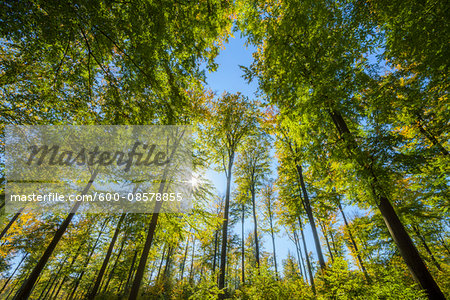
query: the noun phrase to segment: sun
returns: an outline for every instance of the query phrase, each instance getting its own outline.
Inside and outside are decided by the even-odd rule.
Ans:
[[[197,189],[201,183],[201,180],[198,174],[194,173],[192,173],[191,179],[187,181],[188,185],[189,183],[190,185],[193,189]]]

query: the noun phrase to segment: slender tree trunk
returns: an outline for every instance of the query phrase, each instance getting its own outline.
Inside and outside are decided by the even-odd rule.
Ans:
[[[159,279],[162,267],[165,255],[166,255],[167,245],[168,244],[165,244],[163,250],[162,256],[161,257],[159,266],[156,278],[156,281],[160,280]]]
[[[418,120],[417,123],[418,127],[420,131],[433,145],[439,149],[442,154],[447,156],[449,154],[448,152],[443,146],[432,133],[429,132],[423,125],[424,121],[423,120],[419,114],[416,115],[416,116]]]
[[[109,273],[108,279],[104,287],[103,288],[103,292],[106,292],[108,288],[110,282],[114,274],[115,270],[120,258],[122,252],[126,241],[127,239],[127,235],[125,235],[122,240],[122,241],[117,257],[111,270]]]
[[[309,275],[311,284],[312,292],[313,290],[314,295],[316,295],[316,291],[313,274],[312,271],[311,263],[309,258],[309,254],[307,248],[304,235],[303,230],[302,224],[300,218],[299,219],[300,231],[301,233],[303,244],[305,254],[308,270]]]
[[[153,277],[153,274],[156,268],[157,261],[155,258],[152,263],[150,269],[151,270],[149,276],[148,281],[151,282]]]
[[[366,163],[360,159],[358,146],[351,133],[345,121],[339,112],[328,110],[329,113],[341,137],[347,142],[350,153],[356,152],[356,154],[350,154],[357,160],[361,167],[365,169],[371,176],[371,188],[376,198],[377,205],[381,213],[389,231],[413,277],[427,293],[430,299],[445,299],[444,295],[430,273],[410,237],[387,197],[384,194],[383,189],[379,188],[378,178],[374,173],[371,165]]]
[[[241,275],[242,285],[246,284],[245,283],[245,234],[244,230],[245,214],[245,206],[242,202],[241,209],[242,209],[241,228],[241,238],[242,236],[241,245],[241,267],[242,265],[241,272],[242,273]]]
[[[88,265],[97,246],[101,236],[103,233],[109,219],[105,219],[104,223],[103,223],[99,233],[96,240],[85,262],[83,267],[83,271],[80,274],[76,280],[75,285],[69,297],[70,300],[73,299],[74,296],[83,277],[85,273],[85,271]]]
[[[112,239],[109,245],[106,255],[104,259],[101,267],[97,276],[96,281],[92,290],[88,296],[87,298],[91,300],[94,299],[97,293],[104,275],[107,266],[113,250],[115,243],[120,232],[121,226],[124,219],[126,215],[125,213],[122,213],[120,217],[117,225]]]
[[[439,233],[439,239],[441,242],[441,243],[446,250],[449,255],[450,255],[450,250],[445,242],[445,241],[441,235]]]
[[[298,262],[298,266],[300,273],[301,277],[304,278],[305,278],[306,274],[303,274],[303,271],[302,271],[299,248],[300,247],[299,243],[299,239],[297,234],[295,228],[293,228],[294,244],[295,245]]]
[[[149,253],[152,243],[159,215],[162,205],[163,201],[157,201],[155,205],[154,211],[149,227],[144,245],[136,272],[128,300],[136,300],[138,296],[139,291],[141,282],[143,278],[146,266]],[[168,167],[166,167],[162,176],[160,185],[159,186],[158,193],[163,194],[169,170]],[[178,147],[178,145],[184,134],[184,131],[174,144],[172,152],[168,161],[172,161],[175,153]]]
[[[328,251],[329,251],[330,257],[332,261],[333,262],[334,262],[334,258],[332,252],[328,238],[327,233],[323,224],[319,219],[318,221],[319,225],[321,228],[323,235],[325,238]]]
[[[274,260],[274,264],[276,277],[277,281],[279,279],[278,275],[277,262],[276,249],[275,244],[275,240],[273,226],[273,217],[272,212],[270,206],[269,207],[269,218],[270,228],[272,241]]]
[[[0,296],[8,284],[19,268],[25,259],[29,254],[30,253],[26,253],[22,258],[19,263],[16,267],[13,272],[8,278],[4,284],[1,290],[0,291]]]
[[[62,286],[63,286],[66,279],[66,277],[62,277],[64,278],[62,279],[60,284],[59,285],[58,289],[53,299],[58,299],[58,296],[62,288]]]
[[[5,299],[6,300],[8,300],[10,296],[11,296],[19,282],[20,282],[20,280],[16,280],[16,281]],[[32,271],[28,271],[25,275],[26,278],[31,272]]]
[[[339,256],[339,254],[336,247],[336,243],[334,239],[334,237],[331,230],[329,232],[333,248],[334,251],[336,256]]]
[[[213,266],[212,270],[213,274],[215,273],[216,265],[218,243],[218,238],[219,230],[216,230],[215,234],[214,247],[214,253],[213,262]]]
[[[254,231],[255,243],[255,247],[256,261],[258,269],[258,273],[259,275],[260,261],[259,244],[257,226],[256,207],[256,203],[255,187],[253,182],[251,189],[252,203],[252,207],[254,223]]]
[[[231,153],[228,161],[227,176],[227,183],[225,201],[224,215],[224,219],[222,233],[222,237],[221,258],[220,262],[219,285],[219,289],[222,290],[225,288],[225,280],[226,262],[227,250],[228,230],[229,208],[230,197],[231,183],[231,174],[234,158],[234,153]],[[225,299],[226,290],[225,293],[220,295],[219,299]]]
[[[192,251],[191,258],[191,262],[189,274],[189,281],[191,281],[192,283],[193,271],[194,258],[195,250],[195,244],[196,240],[194,235],[193,237]]]
[[[73,258],[68,269],[70,273],[70,271],[72,267],[79,255],[81,251],[83,244],[80,244],[80,245],[77,250],[76,253]],[[60,290],[68,278],[68,277],[69,276],[65,275],[62,280],[59,287],[58,292],[56,294],[55,299],[59,293]]]
[[[184,276],[185,263],[186,263],[187,256],[189,245],[189,236],[186,240],[186,245],[184,253],[183,260],[181,265],[180,276],[180,281],[182,281]],[[215,263],[215,256],[214,258],[214,265]],[[217,237],[217,231],[216,233],[216,239]],[[214,267],[213,268],[214,270]]]
[[[163,278],[167,279],[170,274],[171,259],[174,249],[175,249],[174,246],[170,246],[168,252],[166,259],[165,268],[164,267]]]
[[[45,299],[50,291],[51,291],[54,285],[54,284],[58,278],[58,276],[62,270],[65,263],[68,260],[69,256],[70,255],[67,255],[62,262],[61,262],[57,272],[53,277],[51,281],[48,282],[50,283],[47,289],[47,286],[44,288],[39,298],[40,299]],[[46,292],[42,298],[42,294],[45,290]]]
[[[438,270],[442,271],[442,269],[440,265],[435,258],[431,250],[428,246],[424,238],[421,234],[417,226],[413,225],[412,226],[412,227],[417,236],[420,240],[427,253],[429,254],[433,263],[434,263]]]
[[[301,248],[300,241],[298,241],[298,249],[300,256],[301,261],[301,265],[303,269],[304,278],[303,279],[306,284],[308,284],[307,270],[306,269],[305,263],[302,252]],[[298,238],[299,240],[299,237]]]
[[[296,162],[296,168],[300,183],[302,192],[303,194],[302,201],[305,211],[306,211],[311,228],[314,240],[316,251],[318,256],[319,262],[321,269],[325,269],[325,261],[323,256],[319,237],[317,231],[311,205],[309,199],[302,173],[302,165]]]
[[[54,293],[55,293],[59,285],[60,281],[57,275],[55,278],[55,284],[51,287],[53,288],[49,296],[49,299],[56,299],[56,297],[54,297]]]
[[[121,278],[121,279],[117,288],[116,293],[119,294],[120,294],[121,289],[123,285],[124,279],[125,278]]]
[[[354,251],[357,258],[359,264],[367,282],[370,283],[371,281],[369,276],[364,265],[362,258],[361,258],[359,250],[355,241],[353,237],[352,232],[348,224],[347,219],[345,215],[340,202],[337,204],[342,215],[345,225],[346,229],[347,229],[353,250]]]
[[[78,201],[73,207],[71,211],[55,233],[54,237],[46,249],[40,260],[38,262],[29,276],[24,282],[18,292],[13,299],[18,300],[27,299],[30,295],[35,283],[45,266],[47,262],[63,235],[70,223],[75,214],[82,202]],[[93,172],[89,181],[84,189],[81,193],[81,195],[85,195],[90,188],[98,173],[98,169]]]
[[[0,234],[0,240],[2,239],[14,222],[15,222],[22,212],[24,208],[23,207],[19,209],[19,210],[13,217],[10,221],[2,231]]]
[[[128,289],[129,283],[130,283],[132,279],[132,275],[134,270],[134,266],[137,256],[137,250],[135,250],[134,253],[132,261],[128,275],[126,283],[124,289],[124,291],[125,295],[128,291]]]

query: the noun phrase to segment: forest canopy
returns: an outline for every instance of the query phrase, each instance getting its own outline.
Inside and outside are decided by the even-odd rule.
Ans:
[[[449,106],[449,6],[445,1],[353,0],[238,0],[172,1],[131,0],[29,1],[0,1],[0,134],[1,140],[0,299],[410,299],[445,299],[450,297]],[[8,180],[5,131],[7,125],[139,125],[148,126],[187,125],[193,127],[193,142],[188,154],[192,159],[192,210],[187,213],[160,213],[162,202],[156,203],[154,213],[79,213],[77,204],[68,214],[39,213],[22,209],[7,213]],[[221,68],[218,58],[234,36],[239,36],[253,52],[252,62],[233,75],[258,86],[258,93],[231,92],[217,93],[208,85],[207,76]],[[85,195],[100,179],[98,167],[88,169],[80,190]],[[155,193],[168,192],[167,173],[154,185]],[[123,173],[109,174],[120,182]],[[50,154],[50,144],[40,153]],[[99,160],[86,166],[102,165]]]

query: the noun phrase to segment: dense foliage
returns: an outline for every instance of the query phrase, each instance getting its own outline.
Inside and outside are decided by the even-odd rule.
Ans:
[[[127,1],[0,1],[0,102],[1,137],[6,124],[159,125],[191,124],[194,128],[193,169],[194,207],[190,214],[71,214],[63,216],[20,211],[11,215],[2,212],[0,243],[0,299],[10,299],[274,299],[443,299],[450,296],[450,269],[449,138],[448,5],[445,1],[303,0],[209,0],[196,2],[135,0]],[[258,99],[251,99],[239,93],[216,95],[207,89],[204,72],[217,70],[216,57],[234,30],[239,31],[256,50],[251,67],[243,67],[245,80],[259,82]],[[218,193],[204,173],[212,169],[224,174],[225,194]],[[4,211],[4,141],[0,161]],[[287,257],[278,257],[281,248],[290,245]]]

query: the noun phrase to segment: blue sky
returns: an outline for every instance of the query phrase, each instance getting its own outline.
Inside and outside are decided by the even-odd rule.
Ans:
[[[256,48],[245,45],[245,39],[241,38],[239,33],[236,33],[234,38],[231,38],[219,55],[216,60],[218,67],[217,71],[212,73],[207,72],[207,81],[208,87],[218,95],[222,94],[225,91],[234,93],[239,92],[250,98],[256,98],[257,82],[255,81],[248,84],[243,77],[243,72],[239,66],[249,67],[253,60],[252,53]],[[287,236],[282,228],[276,238],[276,246],[278,266],[280,271],[282,268],[282,260],[286,258],[289,250],[294,257],[296,257],[295,247],[293,243]],[[213,182],[219,194],[225,194],[225,186],[226,180],[224,175],[213,171],[209,171],[204,175]],[[314,259],[316,258],[312,235],[308,225],[305,229],[308,251],[313,252]],[[272,246],[269,234],[267,232],[263,237],[263,250],[272,253]],[[253,220],[248,216],[245,223],[245,235],[247,236],[253,230]],[[272,167],[272,177],[276,178],[276,168]],[[240,224],[236,230],[240,237]],[[259,224],[263,220],[258,220]]]

